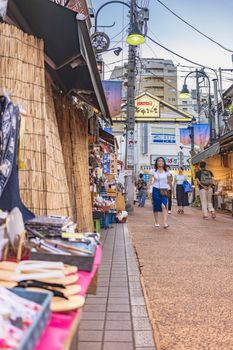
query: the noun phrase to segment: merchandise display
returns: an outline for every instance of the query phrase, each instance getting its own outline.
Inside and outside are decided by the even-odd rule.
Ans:
[[[19,290],[12,290],[12,291],[0,286],[0,300],[1,304],[0,317],[0,349],[7,349],[11,350],[24,349],[25,340],[29,342],[31,341],[27,338],[36,327],[40,326],[40,331],[36,333],[39,337],[41,332],[45,327],[49,318],[49,312],[50,295],[42,293],[26,293]],[[30,344],[34,346],[36,344],[32,343]]]

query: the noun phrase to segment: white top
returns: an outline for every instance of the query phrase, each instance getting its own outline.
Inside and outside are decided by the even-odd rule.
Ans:
[[[176,184],[178,185],[182,185],[184,181],[187,181],[187,176],[183,174],[184,175],[179,174],[178,173],[175,177]]]
[[[150,169],[150,174],[154,177],[154,181],[152,185],[153,187],[161,189],[170,189],[170,187],[168,183],[168,178],[170,175],[170,173],[165,171],[161,172],[162,173],[155,171],[153,168],[151,171]]]

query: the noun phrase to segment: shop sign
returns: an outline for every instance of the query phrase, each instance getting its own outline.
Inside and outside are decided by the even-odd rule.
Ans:
[[[169,156],[162,156],[165,160],[166,164],[170,166],[178,166],[179,164],[179,156],[177,155],[172,156],[167,155]],[[162,155],[151,155],[151,164],[154,165],[157,158],[161,156]],[[189,157],[185,156],[184,155],[183,161],[183,165],[189,165],[188,161]]]
[[[117,81],[111,80],[103,80],[102,83],[105,95],[108,105],[111,117],[115,117],[121,114],[121,110],[122,88],[122,81],[116,80]]]
[[[128,131],[128,142],[126,146],[127,146],[127,166],[131,166],[130,167],[134,166],[134,131]]]
[[[146,122],[150,122],[159,117],[160,117],[160,103],[156,99],[151,96],[144,94],[144,95],[137,97],[135,101],[135,109],[136,107],[135,114],[135,120],[137,121]]]
[[[110,44],[110,40],[108,36],[103,32],[95,32],[95,33],[91,35],[91,39],[93,48],[95,49],[96,53],[100,53],[105,51],[108,50]]]
[[[88,17],[89,13],[88,14],[88,9],[85,0],[69,0],[67,7],[76,12],[83,15],[83,16]]]
[[[151,134],[152,138],[152,143],[160,143],[171,144],[175,144],[176,142],[176,135],[174,134]]]

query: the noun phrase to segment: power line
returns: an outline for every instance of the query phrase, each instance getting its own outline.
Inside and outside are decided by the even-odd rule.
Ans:
[[[207,35],[205,34],[201,31],[185,20],[180,16],[173,11],[165,4],[160,0],[155,0],[159,3],[171,13],[180,20],[187,25],[204,37],[206,38],[218,46],[227,51],[233,53],[233,50],[225,47],[225,46],[221,44]]]
[[[110,41],[111,41],[124,32],[126,28],[127,28],[129,24],[125,25],[121,31],[117,34],[111,38],[110,37]]]
[[[156,44],[164,49],[169,52],[186,61],[197,66],[201,67],[214,71],[215,73],[216,75],[216,73],[215,69],[201,64],[191,60],[177,53],[161,44],[150,37],[151,36],[146,35],[146,37]]]
[[[150,32],[160,43],[161,44],[163,45],[163,41],[162,43],[161,40],[154,34],[150,28],[147,29],[150,31]],[[171,57],[175,60],[178,65],[179,63],[175,57],[171,54]]]

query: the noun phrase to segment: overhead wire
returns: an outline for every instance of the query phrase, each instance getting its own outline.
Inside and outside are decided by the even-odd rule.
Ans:
[[[205,65],[198,63],[179,54],[163,45],[158,42],[150,37],[151,36],[147,35],[145,36],[154,43],[161,47],[167,51],[186,61],[197,66],[208,69],[214,72],[216,73],[214,74],[217,74],[215,69],[211,67],[209,67]]]
[[[184,19],[172,10],[165,4],[160,0],[155,0],[159,3],[171,13],[180,20],[194,30],[198,33],[212,42],[226,51],[233,53],[233,50],[226,47],[209,36],[201,31],[190,23]]]

